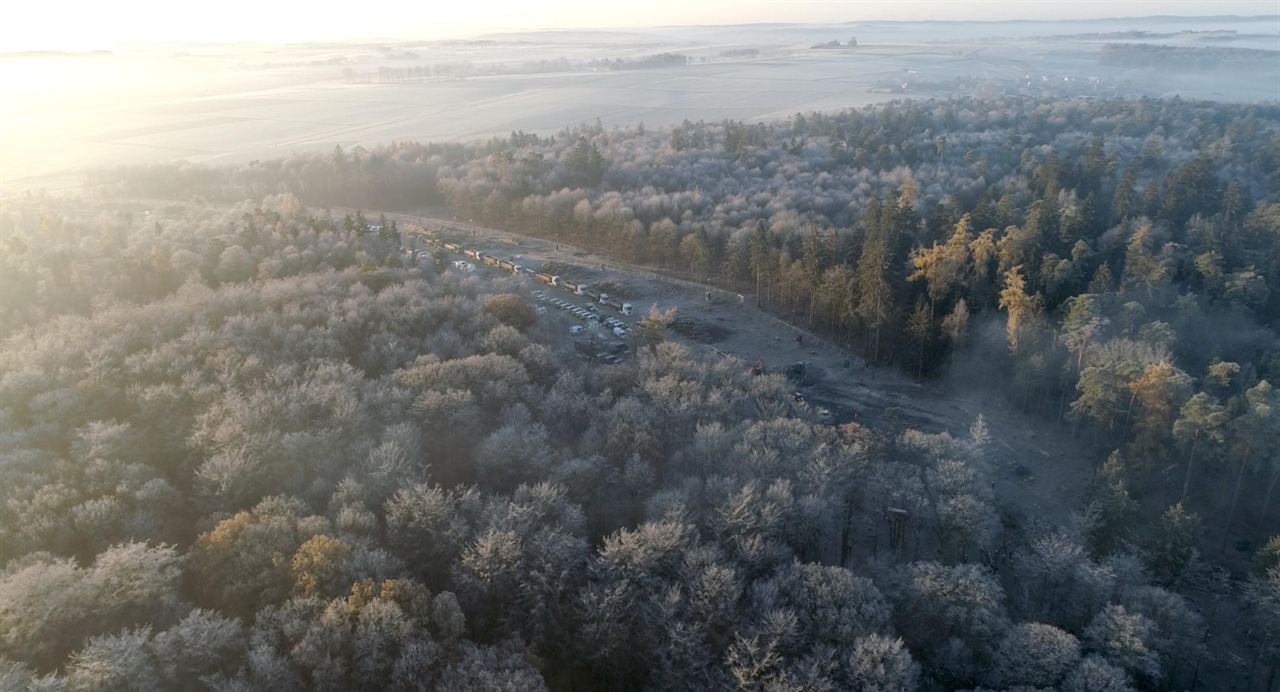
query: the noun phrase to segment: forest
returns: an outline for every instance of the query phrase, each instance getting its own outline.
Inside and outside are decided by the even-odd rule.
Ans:
[[[1165,100],[956,100],[799,116],[777,124],[691,123],[669,129],[576,127],[550,137],[521,133],[477,144],[399,144],[225,167],[161,166],[104,170],[89,176],[85,200],[34,194],[5,201],[0,224],[0,576],[0,686],[22,689],[846,689],[1275,690],[1280,683],[1280,395],[1271,386],[1280,374],[1280,108]],[[628,262],[740,291],[767,310],[831,337],[875,362],[960,387],[997,387],[1021,410],[1071,429],[1097,456],[1088,498],[1072,516],[1015,520],[991,491],[987,431],[977,410],[969,435],[821,423],[778,375],[752,376],[744,362],[705,359],[658,337],[624,366],[588,365],[563,352],[522,305],[518,283],[440,271],[436,261],[406,262],[396,226],[332,209],[425,210],[582,246]],[[115,198],[154,200],[155,215],[119,210]]]

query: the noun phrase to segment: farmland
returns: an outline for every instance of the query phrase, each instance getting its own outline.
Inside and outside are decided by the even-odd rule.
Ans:
[[[1240,101],[1276,98],[1278,81],[1231,69],[1231,62],[1170,73],[1155,66],[1104,65],[1108,44],[1156,45],[1186,50],[1275,48],[1274,22],[1226,19],[1190,24],[1167,18],[1084,22],[946,23],[705,27],[618,32],[575,31],[493,35],[474,40],[352,44],[258,45],[140,45],[92,55],[0,55],[0,181],[14,187],[50,183],[49,177],[97,165],[159,162],[231,163],[402,140],[459,141],[507,134],[514,130],[547,134],[577,123],[600,121],[606,126],[667,125],[689,120],[769,121],[804,112],[857,107],[894,99],[963,95],[1167,95]],[[643,61],[661,53],[685,56],[690,63],[645,69],[607,69],[608,61]],[[856,34],[860,41],[854,50],[814,50],[812,45]]]

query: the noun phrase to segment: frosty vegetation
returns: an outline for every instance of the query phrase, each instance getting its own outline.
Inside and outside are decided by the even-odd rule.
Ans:
[[[404,145],[219,169],[152,167],[102,175],[97,188],[133,195],[262,200],[225,209],[179,204],[162,222],[38,195],[6,204],[0,243],[0,687],[39,689],[761,689],[1269,689],[1280,671],[1280,545],[1272,495],[1280,468],[1275,320],[1280,314],[1280,115],[1272,109],[1154,101],[955,101],[806,117],[775,125],[692,124],[666,131],[577,129],[551,139],[524,135],[477,145]],[[774,310],[923,376],[963,376],[977,364],[1025,410],[1072,424],[1099,452],[1092,492],[1076,516],[1013,522],[992,497],[983,424],[965,436],[821,424],[795,405],[780,376],[752,377],[743,362],[702,360],[658,336],[628,366],[587,366],[561,353],[502,282],[437,272],[434,262],[403,266],[395,227],[305,210],[301,202],[374,208],[446,205],[458,216],[617,253],[621,258],[732,286]],[[911,513],[904,528],[889,508]]]

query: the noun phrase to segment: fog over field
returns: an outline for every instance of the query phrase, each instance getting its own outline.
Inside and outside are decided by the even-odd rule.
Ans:
[[[872,22],[820,25],[786,24],[492,34],[453,41],[279,45],[131,45],[95,53],[0,53],[0,181],[17,187],[70,171],[107,164],[175,161],[231,163],[398,140],[466,140],[519,131],[552,133],[579,122],[658,126],[692,120],[774,121],[799,112],[855,107],[892,99],[969,95],[1033,95],[1164,96],[1250,102],[1280,98],[1280,21],[1276,17],[1148,18],[1088,21],[952,22]]]

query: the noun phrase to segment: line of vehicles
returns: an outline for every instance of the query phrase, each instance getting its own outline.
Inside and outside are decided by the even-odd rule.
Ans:
[[[547,294],[543,291],[537,290],[532,293],[536,300],[561,309],[586,322],[588,326],[574,325],[571,329],[571,334],[578,335],[583,333],[587,329],[602,329],[610,331],[614,336],[620,339],[627,338],[632,331],[626,322],[614,317],[601,315],[598,308],[593,304],[585,308],[566,300]]]
[[[633,315],[634,307],[631,303],[618,301],[610,297],[608,293],[600,291],[583,282],[577,282],[520,265],[509,259],[499,258],[479,250],[463,247],[456,243],[442,240],[426,234],[418,236],[430,247],[450,253],[459,254],[476,262],[517,275],[528,275],[548,286],[561,288],[575,295],[586,297],[595,303],[609,307],[623,315]],[[464,271],[475,271],[475,264],[464,259],[453,261],[454,268]],[[405,250],[408,254],[415,251]]]
[[[510,259],[501,258],[423,233],[419,233],[415,235],[434,250],[460,255],[466,258],[453,260],[451,265],[458,270],[468,272],[475,271],[478,263],[517,275],[528,275],[547,286],[560,288],[573,295],[586,297],[592,302],[585,307],[538,289],[531,292],[540,306],[536,309],[540,314],[550,307],[559,308],[583,321],[586,325],[576,324],[570,327],[570,333],[576,337],[589,332],[594,335],[604,332],[620,340],[601,344],[594,338],[590,344],[578,342],[574,346],[589,357],[608,363],[618,363],[630,349],[623,341],[631,335],[631,328],[628,323],[615,317],[602,315],[596,304],[607,306],[628,317],[635,312],[632,303],[619,301],[583,282],[577,282],[521,265]],[[804,379],[805,362],[796,362],[782,371],[789,379],[798,382]],[[751,374],[760,375],[766,371],[765,360],[761,356],[750,368]],[[833,412],[819,405],[816,409],[819,418],[825,422],[834,420]],[[402,248],[412,261],[422,259],[428,252]],[[803,393],[797,389],[793,395],[794,403],[808,405]],[[712,348],[721,358],[729,355]]]

